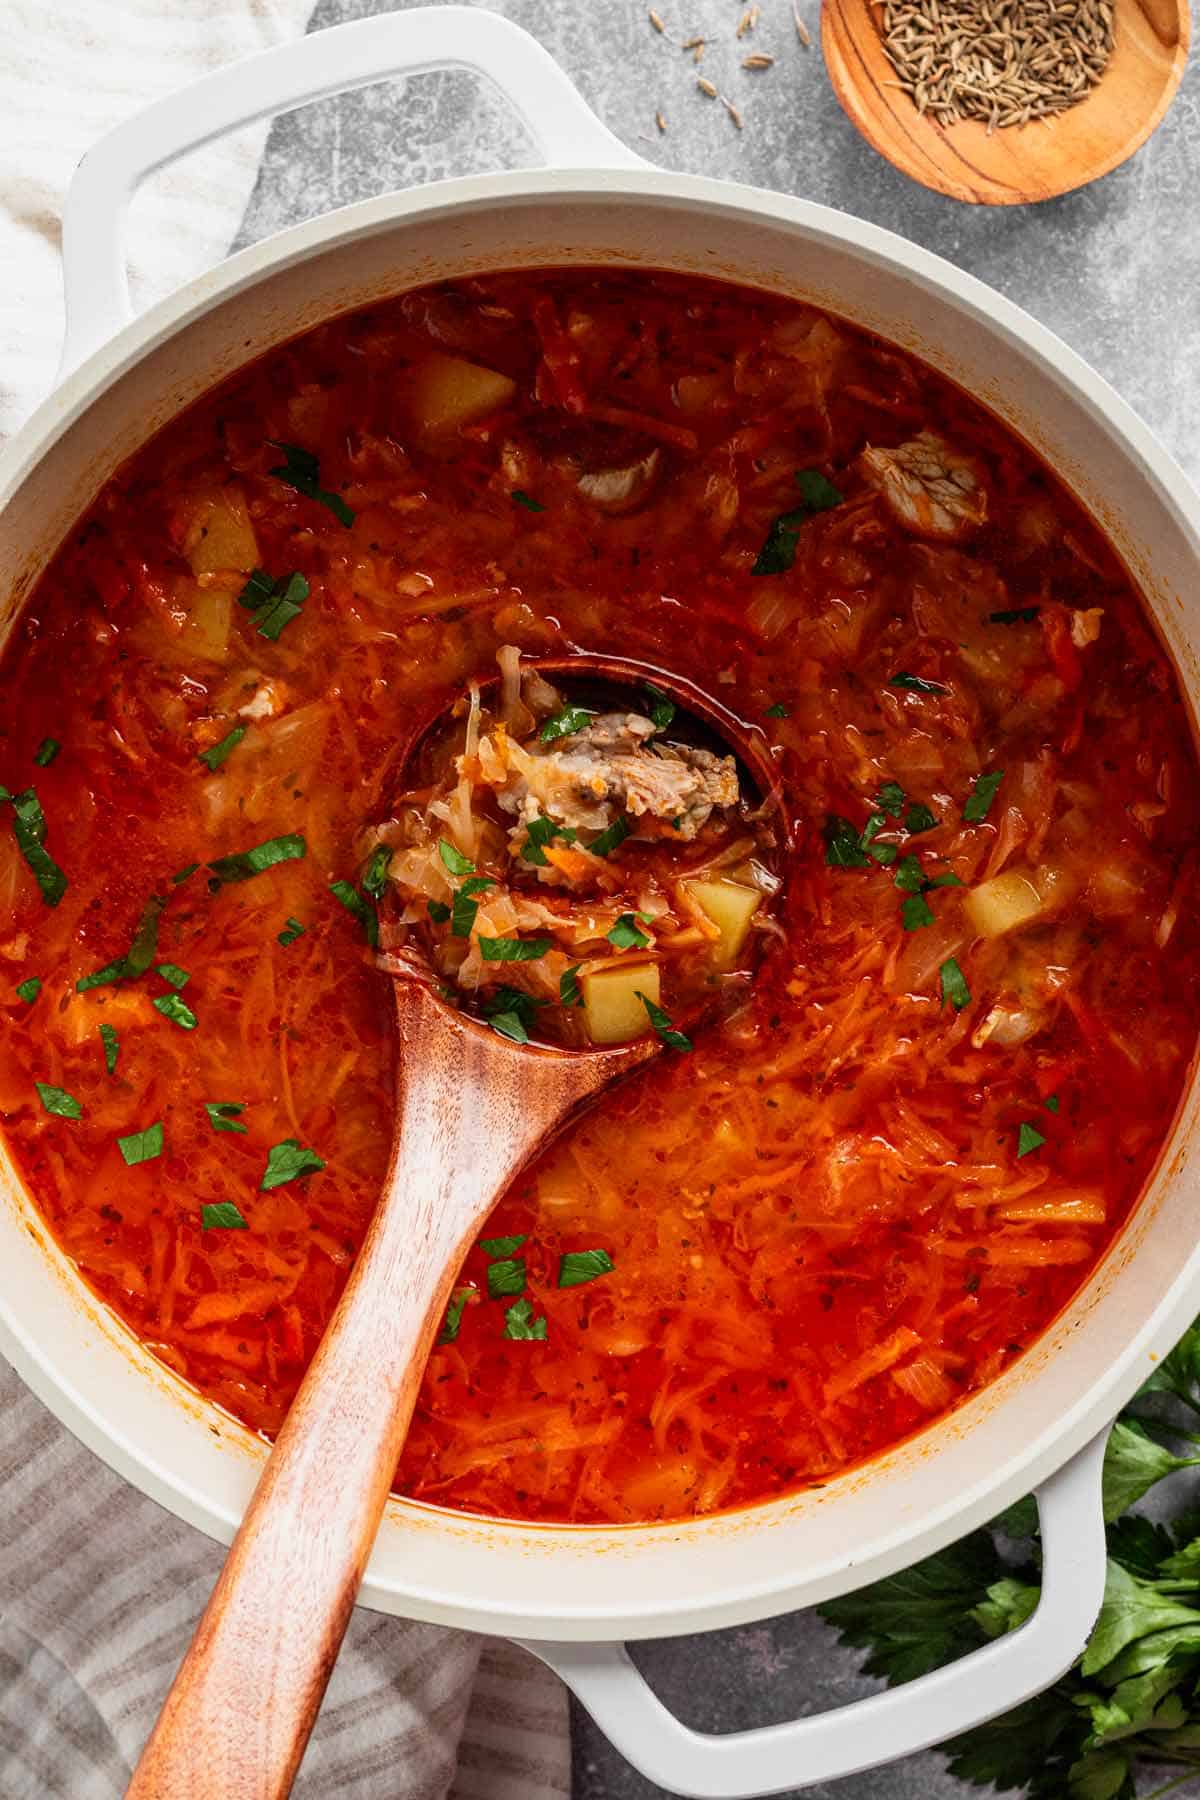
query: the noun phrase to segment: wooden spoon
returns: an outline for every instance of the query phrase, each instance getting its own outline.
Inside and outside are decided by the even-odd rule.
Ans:
[[[895,86],[896,73],[882,49],[880,0],[823,0],[821,29],[823,53],[831,84],[844,110],[868,142],[901,172],[934,190],[966,202],[1011,205],[1039,201],[1071,191],[1115,169],[1143,144],[1160,123],[1179,86],[1187,56],[1190,27],[1188,0],[1115,0],[1114,51],[1103,78],[1083,101],[1047,122],[989,132],[982,121],[966,120],[944,127],[929,115],[921,115],[908,95]]]
[[[394,981],[400,1069],[393,1154],[382,1194],[344,1292],[294,1401],[126,1794],[133,1800],[266,1800],[289,1792],[343,1638],[399,1460],[428,1356],[458,1270],[495,1202],[522,1165],[583,1106],[662,1049],[657,1037],[586,1052],[516,1044],[442,1001],[429,967],[415,957]],[[636,687],[648,677],[686,712],[721,731],[766,800],[776,795],[776,774],[763,735],[689,683],[652,666],[610,658],[573,657],[537,668]],[[410,741],[404,761],[424,738],[424,727]]]

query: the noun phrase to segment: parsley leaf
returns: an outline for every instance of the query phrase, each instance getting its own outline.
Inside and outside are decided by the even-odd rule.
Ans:
[[[228,884],[243,881],[287,861],[305,858],[307,851],[306,841],[301,834],[283,834],[253,847],[249,850],[212,860],[206,865],[219,883]]]
[[[162,1122],[158,1122],[148,1127],[117,1139],[117,1146],[126,1165],[132,1166],[155,1159],[161,1155],[163,1149],[164,1135]]]
[[[320,486],[319,458],[307,449],[278,440],[267,440],[271,445],[284,453],[285,464],[271,468],[267,473],[278,478],[304,496],[313,499],[329,509],[344,527],[350,527],[354,522],[355,514],[341,496]]]
[[[36,766],[44,768],[49,766],[59,753],[61,746],[60,742],[51,736],[47,736],[42,741],[35,753],[33,760]]]
[[[876,807],[893,820],[898,820],[903,809],[905,796],[901,787],[894,780],[883,783],[876,799]]]
[[[675,1029],[668,1014],[639,990],[635,990],[637,998],[641,1000],[656,1034],[666,1046],[682,1053],[690,1052],[693,1047],[691,1040],[684,1034]]]
[[[901,907],[903,930],[910,931],[934,924],[934,915],[923,895],[918,894],[904,900]]]
[[[215,1132],[246,1134],[249,1128],[238,1118],[245,1110],[245,1103],[221,1103],[205,1102],[204,1108],[212,1128]]]
[[[925,885],[925,880],[917,854],[909,852],[898,862],[893,877],[895,887],[907,894],[919,894]]]
[[[557,1284],[560,1289],[584,1284],[613,1271],[615,1265],[609,1253],[602,1249],[564,1253],[560,1261]]]
[[[928,807],[921,803],[915,803],[910,806],[905,819],[905,829],[909,834],[914,835],[937,828],[938,820]]]
[[[538,513],[545,511],[544,505],[533,498],[521,489],[515,489],[511,491],[510,497],[514,503],[531,512]]]
[[[532,1305],[526,1297],[515,1301],[506,1310],[503,1335],[505,1339],[523,1341],[541,1341],[546,1339],[548,1327],[546,1317],[534,1319],[532,1315]]]
[[[190,1007],[175,993],[153,998],[152,1004],[161,1015],[185,1030],[194,1030],[198,1023],[196,1016]]]
[[[1032,622],[1039,616],[1040,607],[1035,605],[1022,608],[997,610],[988,614],[989,622],[999,623],[1009,625],[1019,622]]]
[[[472,1290],[467,1286],[455,1290],[447,1306],[442,1325],[435,1342],[439,1345],[452,1343],[457,1340],[464,1311]]]
[[[104,1052],[107,1073],[111,1076],[115,1074],[120,1050],[119,1038],[115,1028],[106,1023],[101,1023],[98,1028]]]
[[[619,814],[611,824],[587,845],[588,851],[598,856],[606,856],[621,845],[630,834],[631,829],[625,817]]]
[[[35,1080],[35,1086],[45,1110],[49,1113],[71,1120],[80,1120],[83,1111],[80,1101],[61,1088]]]
[[[1003,779],[1004,771],[999,770],[988,774],[980,775],[975,781],[972,792],[963,807],[963,818],[965,822],[976,823],[985,819]]]
[[[24,1003],[31,1004],[37,997],[41,990],[42,984],[40,978],[33,976],[24,980],[16,986],[15,992],[18,999]]]
[[[925,679],[905,671],[899,671],[889,677],[887,685],[920,693],[942,695],[951,692],[948,687]]]
[[[259,634],[271,641],[277,641],[286,625],[301,613],[304,603],[310,596],[310,584],[302,574],[294,571],[282,584],[276,583],[271,598],[260,607],[257,613],[257,629]]]
[[[784,719],[789,717],[789,710],[783,702],[776,702],[764,709],[763,717],[775,719]]]
[[[1046,1143],[1046,1138],[1032,1123],[1022,1122],[1019,1127],[1017,1156],[1023,1157],[1037,1150]]]
[[[67,877],[43,846],[47,830],[45,817],[35,790],[32,786],[21,793],[9,796],[13,809],[13,826],[15,841],[38,885],[46,906],[57,907],[69,886]]]
[[[520,850],[521,859],[539,866],[546,866],[548,860],[544,854],[544,847],[557,837],[570,844],[576,840],[577,832],[572,828],[562,826],[541,813],[528,823],[526,839]]]
[[[583,998],[578,976],[580,965],[576,964],[567,969],[560,977],[559,990],[559,1001],[562,1006],[582,1006]]]
[[[219,742],[208,749],[199,753],[198,759],[206,765],[210,772],[215,772],[244,738],[248,727],[244,725],[237,725]]]
[[[439,855],[443,864],[449,873],[460,877],[474,874],[476,865],[447,840],[441,838],[438,842]]]
[[[323,1170],[326,1164],[313,1150],[301,1146],[296,1138],[288,1138],[271,1147],[265,1172],[260,1183],[260,1191],[271,1190],[304,1175]]]
[[[605,936],[617,949],[640,948],[646,947],[650,941],[649,937],[639,929],[636,916],[630,912],[620,916]]]
[[[520,962],[537,960],[545,955],[552,947],[552,941],[548,936],[523,940],[510,937],[480,936],[477,940],[482,960],[486,962]]]
[[[275,588],[275,583],[272,577],[263,570],[255,567],[238,595],[239,604],[249,610],[256,610],[272,598]]]
[[[526,1043],[538,1008],[548,1003],[523,990],[502,984],[493,990],[482,1004],[481,1011],[494,1030],[518,1043]]]
[[[504,1258],[512,1256],[527,1240],[527,1233],[479,1240],[479,1246],[489,1257]]]
[[[181,991],[187,984],[191,977],[189,973],[173,963],[165,962],[156,966],[155,972],[165,980],[175,991]]]
[[[879,833],[887,827],[887,820],[883,812],[877,810],[868,820],[859,838],[859,847],[866,852],[869,857],[883,865],[889,865],[897,859],[898,851],[894,845],[873,842]]]
[[[523,1258],[511,1257],[491,1261],[487,1271],[487,1285],[488,1297],[493,1299],[520,1295],[524,1292],[526,1281],[526,1266]]]
[[[228,1229],[249,1229],[246,1221],[234,1203],[226,1201],[213,1204],[203,1204],[201,1210],[201,1229],[206,1230],[219,1228]]]
[[[444,923],[451,918],[451,907],[443,902],[431,899],[427,903],[427,914],[432,922],[438,924]]]
[[[388,871],[393,854],[392,847],[380,844],[372,851],[362,875],[362,887],[365,893],[373,899],[378,900],[386,890]]]
[[[373,905],[365,899],[351,883],[345,880],[339,880],[330,884],[329,891],[351,915],[357,919],[362,926],[368,943],[372,948],[377,947],[379,940],[378,916]]]
[[[842,815],[829,814],[824,829],[827,867],[868,867],[868,858],[861,844],[861,833]]]
[[[301,922],[289,916],[283,929],[277,935],[277,941],[284,947],[289,946],[305,933],[306,928]]]
[[[193,862],[181,870],[171,876],[171,883],[177,886],[186,880],[199,869],[200,865],[198,862]]]
[[[83,992],[119,981],[137,979],[149,969],[157,953],[157,945],[159,918],[167,903],[165,897],[152,895],[144,910],[128,952],[102,968],[76,981],[76,991]]]
[[[840,503],[844,496],[815,468],[795,471],[794,480],[801,490],[802,504],[779,515],[773,522],[751,571],[753,577],[785,573],[793,567],[800,530],[811,516]]]
[[[676,715],[676,705],[665,692],[648,682],[643,682],[642,686],[651,703],[647,709],[647,715],[658,730],[664,730],[671,725]]]
[[[1042,1103],[1045,1109],[1053,1114],[1057,1114],[1060,1110],[1060,1098],[1056,1095],[1050,1095]]]
[[[940,973],[942,1004],[950,1003],[956,1011],[961,1011],[971,1002],[971,996],[969,987],[956,959],[950,957],[942,963]]]
[[[572,735],[584,729],[593,716],[592,712],[581,707],[565,706],[547,719],[543,724],[539,733],[539,742],[549,743],[566,736]]]

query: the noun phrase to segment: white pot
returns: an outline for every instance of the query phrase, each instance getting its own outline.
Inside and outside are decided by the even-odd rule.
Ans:
[[[600,126],[551,59],[520,30],[489,12],[449,7],[377,17],[332,29],[220,71],[112,133],[80,166],[65,220],[69,372],[0,462],[0,637],[7,632],[46,560],[116,466],[171,416],[226,375],[319,320],[422,282],[494,269],[610,263],[722,277],[814,302],[904,347],[980,397],[1030,443],[1104,525],[1139,580],[1194,701],[1200,501],[1132,411],[1068,348],[1000,295],[891,234],[803,201],[649,169]],[[362,1588],[363,1603],[390,1612],[525,1639],[564,1675],[625,1755],[662,1786],[696,1796],[760,1795],[841,1775],[920,1748],[1005,1709],[1054,1680],[1079,1652],[1102,1597],[1104,1544],[1098,1501],[1099,1451],[1105,1425],[1200,1309],[1200,1188],[1186,1158],[1198,1117],[1193,1085],[1138,1213],[1066,1312],[1009,1373],[920,1438],[819,1489],[717,1518],[647,1527],[563,1528],[486,1521],[392,1500]],[[130,324],[121,234],[129,195],[147,172],[225,129],[325,94],[447,63],[469,66],[500,85],[555,169],[451,182],[350,207],[240,253]],[[952,1541],[1036,1487],[1042,1509],[1047,1574],[1041,1606],[1025,1628],[946,1670],[824,1717],[716,1740],[685,1730],[651,1696],[618,1641],[726,1626],[809,1605],[887,1574]],[[218,1539],[229,1540],[263,1463],[265,1447],[170,1376],[89,1293],[49,1236],[0,1152],[0,1345],[36,1393],[86,1444],[153,1498]]]

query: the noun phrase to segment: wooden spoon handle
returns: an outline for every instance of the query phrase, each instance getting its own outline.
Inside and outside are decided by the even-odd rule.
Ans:
[[[520,1051],[452,1018],[418,986],[397,988],[402,1049],[413,1049],[401,1085],[396,1149],[387,1184],[349,1283],[295,1400],[128,1790],[130,1800],[272,1800],[289,1792],[342,1640],[395,1471],[436,1329],[461,1260],[498,1193],[529,1154],[578,1102],[612,1078],[591,1059]]]

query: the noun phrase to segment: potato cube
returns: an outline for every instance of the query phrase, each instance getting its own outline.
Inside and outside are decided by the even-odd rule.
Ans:
[[[185,554],[194,576],[199,576],[225,570],[239,571],[248,575],[258,564],[258,548],[255,534],[241,489],[233,485],[227,485],[198,498],[184,541]]]
[[[639,993],[655,1004],[660,1004],[661,989],[659,966],[651,962],[621,964],[591,971],[582,975],[584,1021],[590,1038],[595,1044],[610,1044],[628,1041],[645,1035],[651,1028],[648,1014]]]
[[[994,938],[1032,921],[1042,913],[1046,904],[1029,877],[1014,871],[1003,873],[981,884],[969,892],[964,899],[964,909],[971,925],[983,938]]]
[[[758,889],[728,880],[691,880],[684,884],[692,898],[705,914],[720,929],[721,937],[713,946],[714,957],[720,967],[729,967],[735,962],[743,947],[754,915],[761,903],[762,895]]]
[[[432,352],[413,363],[405,378],[405,400],[410,415],[419,432],[426,437],[444,436],[495,411],[509,402],[516,392],[516,384],[508,377],[463,359],[440,352]]]

